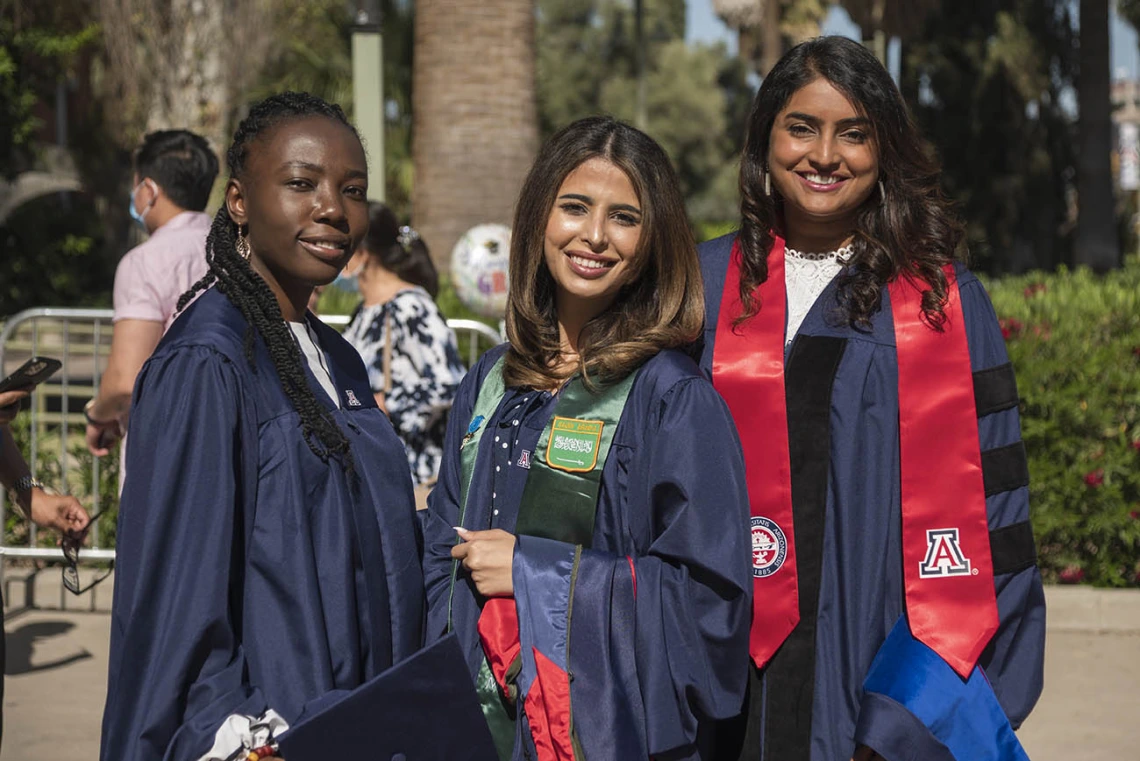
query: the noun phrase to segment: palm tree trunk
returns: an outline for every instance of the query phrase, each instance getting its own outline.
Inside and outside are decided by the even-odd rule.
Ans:
[[[782,3],[777,0],[767,0],[764,7],[764,18],[762,32],[761,55],[759,72],[762,78],[767,75],[784,54],[784,40],[781,28],[781,21]]]
[[[873,42],[872,49],[879,61],[885,66],[887,65],[886,50],[886,35],[884,29],[884,22],[886,10],[886,0],[874,0],[872,8],[873,30]]]
[[[416,4],[413,76],[413,159],[415,174],[412,203],[414,223],[428,245],[438,268],[446,271],[452,247],[465,231],[478,223],[511,223],[516,195],[537,149],[538,137],[535,80],[535,12],[532,0],[418,0]]]
[[[1109,67],[1109,0],[1080,0],[1080,37],[1078,94],[1079,124],[1078,191],[1079,204],[1075,256],[1075,263],[1087,265],[1097,272],[1104,272],[1120,266],[1120,249],[1114,210],[1115,206],[1110,161],[1112,138]]]

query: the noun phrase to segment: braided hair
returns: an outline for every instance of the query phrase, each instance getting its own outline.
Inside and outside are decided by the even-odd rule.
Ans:
[[[310,449],[326,464],[331,456],[351,475],[354,471],[349,442],[331,415],[320,403],[308,384],[304,371],[304,362],[296,341],[282,314],[278,301],[266,283],[237,251],[236,242],[240,231],[224,203],[215,216],[206,243],[207,274],[179,298],[178,311],[184,309],[198,293],[214,285],[242,314],[248,325],[244,338],[244,350],[250,364],[254,368],[254,347],[257,336],[264,342],[286,396],[299,414],[303,436]],[[320,115],[342,124],[357,134],[340,107],[307,93],[283,92],[256,103],[239,125],[227,153],[227,163],[231,177],[242,178],[252,144],[269,130],[287,121]]]

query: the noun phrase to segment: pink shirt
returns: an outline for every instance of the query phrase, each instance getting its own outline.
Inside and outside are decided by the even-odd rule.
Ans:
[[[148,239],[125,254],[116,270],[113,295],[114,309],[113,321],[132,319],[160,322],[167,328],[172,322],[180,296],[206,274],[205,244],[212,220],[206,213],[186,211],[179,214],[157,229]]]

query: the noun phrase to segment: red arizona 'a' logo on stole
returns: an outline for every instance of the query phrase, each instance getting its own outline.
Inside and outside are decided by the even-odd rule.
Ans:
[[[971,574],[971,565],[969,559],[965,557],[959,542],[959,530],[955,528],[926,530],[927,544],[926,556],[920,565],[919,574],[921,578],[936,578]]]

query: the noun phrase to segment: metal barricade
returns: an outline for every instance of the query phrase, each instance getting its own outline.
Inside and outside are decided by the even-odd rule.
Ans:
[[[93,516],[104,508],[99,485],[118,471],[114,466],[108,474],[107,463],[89,454],[84,443],[85,421],[81,408],[95,392],[111,345],[111,310],[43,308],[24,311],[9,319],[0,333],[0,377],[5,376],[31,356],[44,355],[62,360],[62,370],[32,391],[29,407],[11,425],[13,431],[25,432],[22,451],[32,473],[61,491],[76,495]],[[50,538],[43,542],[37,528],[29,521],[13,528],[23,541],[17,546],[7,546],[7,531],[0,532],[0,585],[4,579],[4,560],[11,558],[63,561],[62,553]],[[103,521],[97,521],[90,530],[90,548],[85,547],[80,556],[84,562],[114,560],[114,552],[103,537]],[[0,489],[0,528],[7,528],[8,494]],[[97,586],[89,598],[92,609],[96,607]]]
[[[30,398],[30,405],[12,425],[14,429],[27,427],[27,441],[23,451],[33,474],[78,498],[93,516],[108,506],[106,492],[117,494],[117,489],[108,488],[108,481],[117,484],[117,462],[112,457],[96,458],[86,450],[83,406],[96,392],[110,351],[112,310],[106,309],[70,309],[49,307],[26,310],[11,317],[0,331],[0,377],[5,377],[31,356],[41,355],[59,358],[63,364],[61,371],[35,389]],[[4,579],[4,562],[8,557],[62,562],[62,554],[57,546],[44,546],[33,523],[27,522],[26,541],[19,546],[7,545],[8,492],[0,488],[0,586]],[[502,342],[500,333],[482,322],[465,319],[448,320],[469,367],[485,350]],[[84,547],[80,554],[81,562],[114,561],[113,538],[104,537],[98,521],[90,531],[90,547]],[[322,315],[324,322],[342,331],[348,320],[347,315]]]

